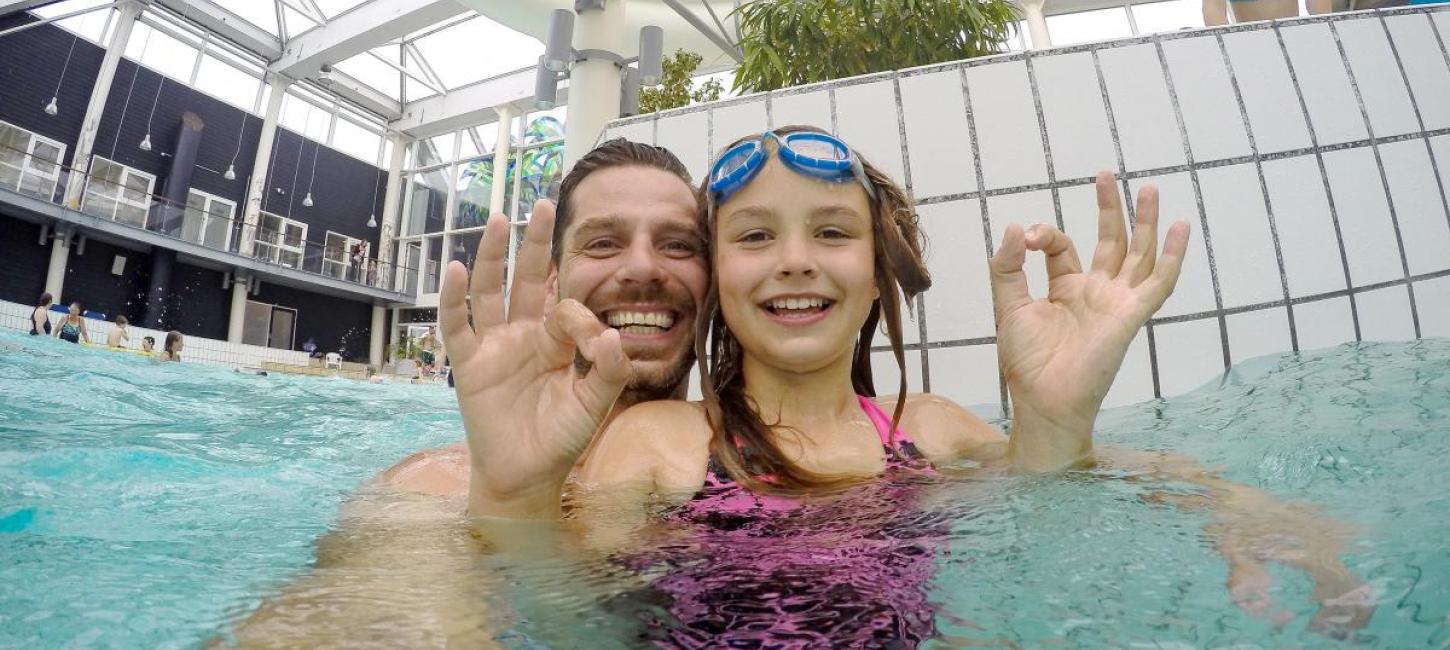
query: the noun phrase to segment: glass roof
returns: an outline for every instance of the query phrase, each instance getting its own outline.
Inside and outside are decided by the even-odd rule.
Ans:
[[[544,46],[536,39],[503,26],[472,11],[461,9],[458,15],[431,26],[375,46],[371,50],[333,64],[336,69],[396,101],[417,101],[466,85],[534,65]],[[326,27],[329,22],[371,0],[213,0],[222,9],[283,42]],[[65,21],[61,24],[95,41],[103,40],[110,10],[94,12]],[[108,4],[109,0],[66,0],[35,10],[48,17]]]

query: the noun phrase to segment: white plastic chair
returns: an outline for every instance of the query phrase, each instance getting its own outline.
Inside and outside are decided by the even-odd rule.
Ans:
[[[342,369],[342,358],[340,354],[335,352],[330,352],[325,355],[325,368],[332,369]]]

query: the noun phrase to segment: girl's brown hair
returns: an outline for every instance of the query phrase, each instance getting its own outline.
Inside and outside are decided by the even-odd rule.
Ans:
[[[704,402],[712,431],[711,452],[731,477],[749,489],[776,493],[845,485],[849,480],[811,472],[791,462],[776,443],[773,433],[781,427],[763,422],[757,404],[746,394],[742,370],[743,352],[729,330],[719,306],[718,280],[713,274],[697,324],[695,344]],[[875,273],[879,295],[860,330],[853,355],[851,378],[856,393],[872,397],[876,395],[871,368],[871,343],[883,314],[890,343],[901,376],[897,403],[892,416],[893,433],[905,407],[906,380],[901,312],[902,296],[907,302],[931,286],[931,279],[921,255],[925,244],[918,218],[904,189],[855,153],[876,193],[876,199],[870,199]],[[717,225],[707,177],[700,188],[699,205],[704,213],[712,262]],[[773,131],[778,135],[804,131],[826,133],[811,126],[786,126]],[[723,150],[752,138],[742,138]]]

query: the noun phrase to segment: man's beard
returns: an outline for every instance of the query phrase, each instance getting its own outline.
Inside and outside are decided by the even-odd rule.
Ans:
[[[663,372],[634,373],[617,402],[622,406],[628,406],[649,401],[676,399],[683,399],[685,381],[696,359],[693,347],[687,347],[681,359]],[[592,363],[576,352],[574,365],[580,376],[586,375],[592,368]]]

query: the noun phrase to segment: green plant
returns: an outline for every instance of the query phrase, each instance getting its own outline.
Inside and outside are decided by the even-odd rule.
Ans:
[[[640,89],[639,110],[641,114],[685,106],[692,102],[708,102],[718,100],[724,86],[717,79],[710,79],[701,84],[700,88],[693,88],[692,75],[702,61],[702,57],[695,53],[678,49],[673,56],[663,59],[662,64],[663,71],[660,84],[654,87]]]
[[[759,92],[870,73],[902,69],[999,53],[1020,13],[1009,0],[757,0],[738,8],[743,62],[736,72],[734,90],[742,92]]]

